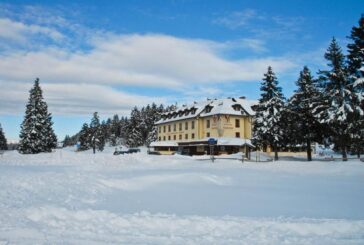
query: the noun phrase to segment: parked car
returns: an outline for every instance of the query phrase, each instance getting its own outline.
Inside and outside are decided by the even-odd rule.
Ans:
[[[136,148],[131,148],[127,150],[118,150],[116,149],[113,154],[116,155],[121,155],[125,154],[136,153],[140,152],[140,149]]]
[[[127,151],[129,151],[129,153],[136,153],[140,152],[140,149],[136,148],[131,148]]]
[[[120,155],[126,154],[130,153],[126,150],[116,150],[118,151],[114,151],[113,155]]]

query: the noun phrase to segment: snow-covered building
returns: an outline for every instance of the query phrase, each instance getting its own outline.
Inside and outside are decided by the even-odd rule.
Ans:
[[[161,120],[156,123],[158,127],[158,141],[150,143],[154,150],[164,154],[172,154],[178,150],[187,154],[210,154],[210,149],[208,140],[212,138],[217,141],[214,151],[215,154],[228,154],[240,152],[245,152],[248,158],[250,150],[253,146],[251,142],[252,132],[252,120],[254,113],[252,109],[253,101],[246,100],[244,97],[237,98],[217,99],[200,102],[195,102],[190,105],[184,105],[173,111],[162,114]]]

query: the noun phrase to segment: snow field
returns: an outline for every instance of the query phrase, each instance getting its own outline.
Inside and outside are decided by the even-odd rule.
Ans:
[[[142,153],[119,156],[112,156],[112,148],[94,155],[89,152],[76,153],[69,149],[63,149],[53,153],[33,155],[21,155],[15,152],[6,152],[0,159],[0,244],[48,244],[52,243],[79,244],[286,244],[364,244],[364,192],[364,164],[358,161],[340,162],[292,162],[284,161],[264,163],[242,163],[237,160],[228,160],[218,159],[213,163],[204,160],[181,156],[155,156]]]

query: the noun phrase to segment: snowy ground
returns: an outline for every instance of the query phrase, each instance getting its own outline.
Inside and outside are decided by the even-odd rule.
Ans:
[[[51,154],[21,155],[15,152],[7,152],[0,157],[0,244],[103,244],[108,243],[135,244],[364,244],[364,163],[358,161],[340,162],[312,162],[286,161],[262,163],[242,163],[236,160],[216,160],[214,164],[205,160],[179,156],[148,156],[145,152],[129,155],[112,156],[112,149],[94,155],[89,152],[77,153],[64,149]]]

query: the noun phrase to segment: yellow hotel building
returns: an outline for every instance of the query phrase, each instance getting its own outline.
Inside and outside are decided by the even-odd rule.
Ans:
[[[172,154],[178,151],[184,154],[195,155],[206,154],[210,154],[210,148],[208,142],[209,139],[213,138],[218,142],[214,147],[214,154],[230,154],[240,152],[244,152],[248,158],[250,150],[253,146],[251,143],[252,131],[252,119],[254,115],[252,108],[253,102],[245,99],[243,96],[239,98],[233,98],[209,100],[200,103],[195,102],[191,105],[187,106],[185,105],[173,111],[162,114],[161,120],[156,123],[158,130],[158,141],[152,142],[150,146],[162,154]]]

